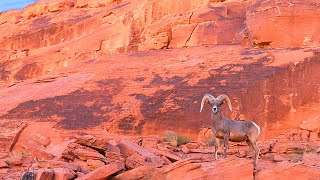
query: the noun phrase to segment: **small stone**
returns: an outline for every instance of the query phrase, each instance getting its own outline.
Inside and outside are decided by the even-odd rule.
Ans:
[[[281,155],[277,154],[276,153],[273,157],[273,161],[276,162],[280,162],[289,160],[287,158]]]
[[[310,132],[309,141],[315,141],[319,140],[319,137],[317,132]]]
[[[302,130],[301,135],[301,139],[304,141],[308,141],[309,139],[309,134],[310,134],[308,130]]]
[[[186,146],[182,146],[181,151],[185,154],[191,153],[190,152],[190,151]]]

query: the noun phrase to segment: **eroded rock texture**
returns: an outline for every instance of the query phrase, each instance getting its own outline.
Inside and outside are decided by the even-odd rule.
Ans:
[[[165,178],[182,179],[186,174],[191,178],[240,178],[249,179],[253,176],[263,179],[272,176],[279,179],[303,176],[307,172],[309,179],[319,177],[319,168],[316,162],[319,158],[320,68],[319,1],[311,1],[257,0],[61,0],[55,1],[41,0],[22,9],[4,12],[0,14],[0,156],[0,177],[7,179],[21,178],[22,172],[31,176],[50,179],[54,176],[64,178],[107,178],[124,179],[129,176],[150,179]],[[218,95],[224,93],[230,97],[234,108],[232,113],[223,107],[221,114],[237,120],[251,119],[262,127],[258,143],[261,150],[261,163],[255,171],[248,160],[252,156],[243,145],[233,144],[230,149],[231,159],[213,161],[212,150],[206,146],[210,139],[210,109],[206,106],[203,112],[199,112],[201,98],[207,93]],[[168,129],[180,135],[189,136],[193,142],[177,147],[159,137]],[[150,137],[139,137],[143,135],[159,135]]]

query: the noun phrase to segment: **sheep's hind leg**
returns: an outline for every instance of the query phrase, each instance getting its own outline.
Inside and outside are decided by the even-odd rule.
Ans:
[[[247,141],[246,141],[250,148],[254,153],[253,164],[255,168],[257,164],[260,151],[255,141],[253,142],[248,139]]]
[[[255,141],[253,143],[253,147],[255,152],[254,163],[254,167],[256,167],[256,165],[257,165],[260,152],[260,150],[257,145]]]
[[[228,157],[227,156],[227,152],[229,139],[229,134],[224,134],[224,158]]]

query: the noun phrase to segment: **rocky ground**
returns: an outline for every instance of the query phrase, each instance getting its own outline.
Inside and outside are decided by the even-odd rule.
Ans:
[[[285,178],[302,179],[318,179],[320,175],[320,168],[319,164],[320,156],[320,140],[317,135],[320,129],[319,124],[320,118],[302,122],[299,128],[265,141],[258,141],[258,145],[261,151],[258,166],[254,169],[252,162],[252,153],[245,143],[231,143],[228,152],[228,156],[225,160],[220,154],[218,160],[214,160],[212,147],[208,143],[211,136],[210,128],[202,128],[196,141],[191,140],[177,144],[177,139],[180,135],[168,131],[162,136],[121,136],[113,134],[108,134],[96,136],[87,134],[85,132],[71,133],[77,134],[60,143],[50,138],[50,134],[40,133],[33,131],[23,133],[24,130],[29,131],[27,123],[13,122],[0,124],[3,130],[1,145],[2,149],[0,163],[1,179],[31,179],[32,175],[36,179],[164,179],[252,179],[281,179]]]
[[[320,30],[320,4],[317,0],[103,0],[41,0],[22,9],[0,13],[0,177],[4,179],[20,179],[24,173],[25,180],[33,176],[37,179],[251,179],[320,179],[320,118]],[[254,169],[252,163],[252,154],[244,143],[231,143],[228,159],[213,160],[213,148],[207,143],[210,138],[210,111],[207,107],[199,114],[201,97],[207,93],[218,95],[224,93],[230,97],[235,112],[229,113],[226,107],[222,107],[222,115],[238,120],[251,119],[261,127],[262,132],[258,139],[258,144],[261,150],[258,166]],[[169,140],[167,132],[174,132],[173,139]]]

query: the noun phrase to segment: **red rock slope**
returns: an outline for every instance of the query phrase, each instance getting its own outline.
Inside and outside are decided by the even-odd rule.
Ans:
[[[279,143],[283,140],[297,142],[312,142],[312,151],[317,158],[319,137],[318,119],[320,99],[320,33],[320,14],[318,1],[250,0],[217,0],[99,0],[95,1],[67,0],[50,1],[42,0],[21,10],[0,13],[0,120],[5,130],[1,142],[4,154],[2,158],[8,158],[8,152],[30,153],[32,156],[47,159],[55,158],[57,153],[49,152],[50,146],[66,142],[73,134],[86,133],[104,136],[106,132],[128,135],[139,135],[162,134],[167,129],[195,138],[203,126],[210,126],[210,111],[206,106],[203,113],[199,114],[200,100],[205,93],[216,95],[224,93],[229,95],[235,110],[232,114],[224,107],[222,113],[229,117],[237,119],[251,119],[262,127],[261,144],[280,135]],[[286,168],[291,169],[309,166],[308,160],[303,160],[303,165],[286,166],[270,165],[266,161],[263,165],[259,176],[263,177]],[[265,159],[284,160],[272,153],[283,153],[289,151],[291,146],[287,145],[282,149],[272,152],[271,143],[267,144],[268,154]],[[11,159],[6,163],[1,162],[3,167],[7,166],[20,160]],[[112,164],[111,169],[123,169],[122,165]],[[28,158],[22,160],[31,166],[34,162]],[[292,147],[299,150],[299,154],[303,154],[305,149],[300,147]],[[40,138],[37,134],[47,134],[49,139]],[[171,169],[161,169],[162,176]],[[67,147],[64,146],[51,151],[58,151]],[[201,171],[203,176],[214,177]],[[73,173],[79,170],[71,168]],[[39,138],[41,142],[33,142]]]

